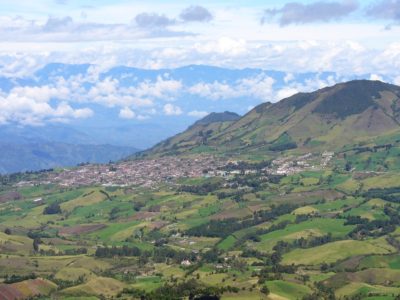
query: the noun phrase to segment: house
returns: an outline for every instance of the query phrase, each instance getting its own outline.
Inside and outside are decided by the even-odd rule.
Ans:
[[[188,260],[183,260],[181,263],[182,266],[191,266],[192,263]]]
[[[36,198],[38,199],[34,199],[33,202],[38,205],[44,204],[43,203],[43,198]]]

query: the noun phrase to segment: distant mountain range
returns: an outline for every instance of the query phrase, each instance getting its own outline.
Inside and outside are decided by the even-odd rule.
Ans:
[[[221,114],[221,119],[217,122],[207,122],[209,116],[190,127],[185,131],[159,144],[147,151],[142,155],[171,155],[194,152],[245,153],[271,153],[289,150],[299,152],[337,150],[353,147],[388,143],[400,139],[400,87],[378,81],[356,80],[339,84],[309,93],[300,93],[275,103],[264,103],[256,107],[239,119],[227,120]]]
[[[27,171],[33,171],[52,168],[77,166],[77,164],[90,162],[93,163],[106,163],[119,160],[137,151],[137,149],[126,147],[106,145],[76,145],[52,142],[53,143],[35,143],[13,144],[0,142],[0,174]]]
[[[96,143],[96,139],[77,130],[67,127],[54,125],[37,127],[23,127],[16,125],[9,125],[0,127],[0,174],[28,171],[34,171],[45,169],[60,167],[74,166],[81,163],[91,162],[92,163],[104,163],[119,160],[138,151],[136,148],[125,146],[102,145]]]
[[[97,70],[95,65],[71,65],[55,63],[47,65],[30,76],[22,77],[0,76],[0,97],[39,97],[52,90],[69,95],[66,100],[53,96],[49,103],[53,108],[65,101],[75,109],[84,107],[93,111],[93,116],[86,119],[74,119],[66,122],[46,121],[40,126],[8,121],[3,123],[0,114],[0,138],[2,150],[10,156],[0,159],[0,172],[12,172],[77,164],[85,161],[102,162],[119,159],[140,149],[147,149],[168,138],[169,147],[159,143],[154,149],[158,149],[162,153],[173,153],[196,148],[199,143],[202,149],[214,149],[218,143],[229,150],[245,149],[247,145],[262,147],[262,143],[271,144],[271,139],[286,138],[296,139],[298,134],[286,123],[278,125],[277,129],[265,124],[258,124],[258,120],[267,117],[273,119],[280,115],[284,118],[284,108],[276,114],[269,115],[266,107],[273,106],[275,110],[283,104],[271,104],[264,101],[276,102],[278,96],[292,93],[297,90],[305,90],[346,79],[369,78],[369,74],[347,77],[343,77],[331,72],[290,74],[283,72],[258,69],[231,69],[195,65],[172,69],[146,70],[128,67],[116,67],[105,71]],[[235,113],[212,114],[199,121],[184,134],[169,138],[184,130],[209,112],[228,110]],[[121,109],[125,108],[124,98],[129,98],[130,104],[127,117],[121,117]],[[307,141],[309,145],[326,142],[315,139]],[[237,120],[238,114],[246,114],[243,119]],[[304,145],[304,141],[295,140],[298,146]],[[235,128],[245,122],[239,133]],[[281,128],[285,128],[286,134],[281,133]],[[182,142],[176,141],[183,135]],[[31,90],[23,91],[24,87]],[[262,128],[269,130],[268,134]],[[251,131],[260,127],[256,132]],[[65,149],[57,153],[58,149]]]
[[[46,122],[39,128],[26,124],[17,124],[25,127],[28,138],[32,135],[29,131],[36,132],[44,132],[52,136],[55,127],[62,128],[74,133],[75,137],[70,139],[71,143],[107,144],[145,149],[167,138],[184,130],[207,113],[229,110],[243,115],[253,107],[267,101],[273,102],[296,90],[309,91],[332,82],[361,78],[370,78],[370,74],[342,76],[331,72],[313,73],[290,73],[252,68],[240,69],[232,69],[200,65],[194,65],[171,69],[148,70],[122,66],[103,71],[99,70],[95,65],[85,64],[75,65],[69,64],[53,63],[45,66],[31,75],[23,77],[0,76],[0,90],[5,95],[12,93],[16,95],[21,94],[20,88],[41,88],[60,90],[59,95],[67,94],[66,99],[60,99],[56,96],[50,101],[53,107],[64,101],[76,109],[86,107],[93,111],[93,116],[86,119],[74,119],[67,123]],[[121,110],[127,106],[135,113],[121,118]],[[175,110],[165,111],[165,104],[170,104]],[[41,91],[31,90],[27,96],[35,95]],[[0,136],[6,128],[0,124]],[[87,142],[81,140],[81,136],[86,136]]]

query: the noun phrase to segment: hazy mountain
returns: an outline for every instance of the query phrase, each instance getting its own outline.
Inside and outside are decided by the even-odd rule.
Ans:
[[[22,77],[0,77],[0,89],[4,96],[26,95],[19,89],[24,88],[33,89],[25,92],[27,96],[41,97],[39,88],[44,88],[44,92],[54,89],[61,95],[69,95],[61,99],[54,95],[49,104],[55,107],[65,101],[74,109],[85,108],[90,109],[93,113],[92,117],[73,119],[66,123],[46,122],[38,129],[25,123],[16,125],[25,127],[23,137],[31,138],[37,131],[45,132],[48,127],[47,134],[52,136],[56,126],[59,133],[63,127],[70,132],[79,132],[80,136],[73,136],[65,142],[71,143],[108,144],[133,147],[143,149],[150,147],[163,140],[184,130],[198,119],[199,115],[209,112],[229,110],[241,114],[247,113],[249,109],[269,99],[274,102],[280,93],[285,94],[293,90],[308,90],[327,83],[343,80],[369,77],[369,74],[344,78],[332,72],[314,73],[290,73],[253,68],[239,69],[232,69],[200,65],[193,65],[172,69],[147,70],[122,66],[102,71],[94,65],[86,64],[76,65],[53,63],[43,67],[30,76]],[[128,107],[135,113],[127,117],[121,117],[121,110]],[[173,105],[176,109],[168,114],[165,109],[166,104]],[[0,136],[5,129],[0,126]]]
[[[93,163],[108,163],[110,160],[115,161],[121,159],[137,151],[136,149],[128,147],[122,147],[107,145],[74,145],[62,143],[35,143],[13,144],[0,142],[0,170],[0,174],[27,171],[32,171],[60,167],[75,166],[80,163],[92,162]]]
[[[24,171],[33,171],[57,167],[68,166],[74,166],[82,162],[102,163],[118,160],[138,151],[136,148],[125,146],[114,146],[106,144],[101,144],[97,136],[93,137],[80,131],[65,125],[33,126],[4,125],[0,127],[0,160],[0,173],[8,173]]]
[[[173,154],[191,151],[221,151],[225,152],[258,151],[268,151],[273,152],[294,149],[298,151],[329,150],[338,150],[345,146],[371,144],[381,144],[400,137],[400,87],[378,81],[358,80],[339,84],[309,93],[300,93],[275,103],[263,103],[253,109],[237,121],[214,123],[204,138],[204,129],[200,130],[195,126],[187,131],[154,147],[147,153],[154,154]]]
[[[67,125],[58,125],[36,126],[20,126],[16,124],[12,125],[6,125],[0,126],[0,140],[2,143],[23,144],[29,143],[52,142],[58,142],[74,144],[96,144],[97,142],[96,138],[82,132]]]

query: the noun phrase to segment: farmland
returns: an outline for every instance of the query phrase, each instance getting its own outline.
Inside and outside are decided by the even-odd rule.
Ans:
[[[397,201],[399,176],[396,172],[372,173],[361,174],[358,170],[349,171],[339,167],[344,164],[338,158],[324,169],[300,171],[282,175],[272,174],[257,167],[261,163],[248,164],[243,172],[233,172],[227,176],[200,176],[156,184],[151,187],[88,185],[67,187],[54,183],[39,183],[33,186],[23,186],[16,184],[3,184],[1,195],[20,195],[18,199],[1,202],[0,207],[0,279],[0,295],[5,299],[36,297],[41,300],[49,297],[65,299],[160,299],[161,295],[170,295],[170,299],[189,297],[188,290],[198,295],[217,295],[222,299],[342,299],[394,299],[400,292],[400,263],[399,259],[400,237],[399,202]]]

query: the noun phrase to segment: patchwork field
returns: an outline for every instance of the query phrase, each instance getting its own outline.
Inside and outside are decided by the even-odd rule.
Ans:
[[[2,186],[0,213],[0,299],[96,299],[165,299],[160,295],[170,295],[169,299],[188,299],[192,290],[195,295],[215,295],[220,299],[269,299],[273,300],[356,299],[395,299],[400,292],[400,200],[400,186],[397,173],[364,173],[358,170],[351,172],[338,168],[345,163],[339,161],[334,169],[308,171],[286,176],[240,172],[233,177],[182,179],[176,183],[165,184],[149,189],[134,187],[105,187],[65,188],[49,185],[30,187]],[[9,198],[18,194],[17,200]]]

